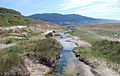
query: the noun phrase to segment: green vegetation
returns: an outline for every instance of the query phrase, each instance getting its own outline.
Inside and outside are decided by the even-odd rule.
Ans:
[[[98,41],[93,44],[92,51],[91,50],[92,55],[94,55],[96,57],[102,57],[108,60],[109,61],[110,61],[120,64],[120,60],[119,62],[120,56],[120,42],[116,41],[115,41],[101,40],[103,41]]]
[[[5,43],[8,44],[14,42],[14,38],[13,37],[9,37],[5,39]]]
[[[45,39],[37,41],[37,45],[36,43],[35,47],[33,51],[37,53],[38,54],[39,54],[44,57],[50,58],[54,58],[55,56],[59,56],[60,50],[59,51],[58,46],[60,46],[60,45],[56,40],[52,39]]]
[[[89,58],[93,57],[92,56],[91,51],[93,50],[89,47],[76,47],[75,50],[79,50],[80,51],[75,53],[79,54],[82,58],[85,58],[83,59],[87,62],[89,62]]]
[[[88,57],[89,59],[89,56],[93,56],[99,58],[103,58],[107,60],[108,61],[112,61],[112,62],[120,64],[120,60],[119,62],[120,56],[120,42],[114,41],[103,40],[101,41],[96,41],[95,44],[94,42],[92,47],[79,47],[75,49],[83,50],[84,51],[80,51],[80,55],[87,60]]]
[[[29,53],[32,52],[33,54],[33,52],[45,57],[51,58],[59,55],[59,51],[60,52],[58,48],[59,48],[60,45],[56,40],[52,39],[45,39],[41,40],[33,41],[27,42],[29,41],[25,42],[22,42],[18,45],[11,47],[7,49],[6,50],[7,53],[22,54],[27,53],[25,52]]]
[[[17,39],[14,38],[15,43],[16,42],[20,41],[24,41],[29,40],[29,38]]]
[[[3,41],[7,44],[15,42],[21,41],[30,40],[28,38],[22,39],[16,39],[12,37],[8,37]]]

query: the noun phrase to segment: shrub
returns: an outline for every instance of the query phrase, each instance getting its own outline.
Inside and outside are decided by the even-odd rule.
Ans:
[[[7,21],[11,24],[18,25],[22,25],[24,23],[20,22],[13,20],[12,20]]]
[[[53,39],[45,39],[37,41],[37,45],[36,43],[35,47],[33,51],[38,53],[42,56],[47,57],[53,57],[59,54],[60,52],[59,46],[61,45],[55,40]],[[58,51],[57,52],[57,50],[58,50]]]
[[[48,38],[53,37],[53,35],[51,31],[50,33],[49,33],[44,37]]]
[[[24,21],[30,21],[28,19],[24,19]]]
[[[5,39],[5,43],[8,44],[14,42],[14,38],[12,37],[8,37]]]

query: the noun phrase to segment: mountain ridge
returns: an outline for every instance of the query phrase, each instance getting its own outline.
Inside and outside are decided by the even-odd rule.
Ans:
[[[35,14],[28,16],[27,17],[40,20],[46,21],[57,24],[62,25],[90,25],[97,24],[112,23],[120,23],[120,21],[118,20],[103,19],[100,19],[89,17],[84,16],[76,14],[66,14],[52,13],[44,13],[42,14]]]

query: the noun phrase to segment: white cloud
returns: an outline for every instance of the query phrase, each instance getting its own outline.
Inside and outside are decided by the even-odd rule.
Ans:
[[[93,4],[94,6],[95,3],[102,6],[103,7],[111,6],[114,5],[120,1],[118,0],[86,0],[88,1],[84,0],[71,0],[67,1],[69,0],[64,0],[62,4],[61,5],[63,8],[59,10],[66,10],[78,7],[90,6],[88,5]]]
[[[79,14],[92,17],[101,18],[107,18],[116,19],[120,19],[115,17],[117,17],[116,14],[120,13],[120,9],[119,4],[120,3],[119,0],[87,0],[89,1],[83,0],[69,0],[71,1],[64,0],[64,3],[60,5],[63,7],[59,10],[63,11],[67,11],[71,10],[71,13]],[[77,9],[74,9],[75,8]]]
[[[69,0],[65,0],[62,2],[64,3],[60,5],[63,7],[61,10],[65,10],[74,8],[87,5],[97,0],[87,0],[89,1],[83,0],[71,0],[67,1]]]

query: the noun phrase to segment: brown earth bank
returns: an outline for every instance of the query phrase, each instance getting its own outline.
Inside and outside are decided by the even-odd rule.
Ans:
[[[25,65],[21,65],[23,64],[19,65],[19,64],[15,67],[7,72],[2,74],[1,72],[0,76],[37,76],[48,75],[46,74],[53,72],[51,70],[57,66],[57,62],[59,58],[59,56],[55,56],[57,57],[50,59],[52,58],[47,59],[49,58],[45,58],[37,54],[26,54],[26,55],[22,57],[24,61]],[[60,51],[62,49],[61,45],[60,47]],[[38,60],[39,58],[39,62]]]
[[[47,74],[51,73],[53,69],[57,66],[57,62],[60,57],[60,53],[59,55],[52,58],[49,58],[43,57],[36,53],[37,54],[27,54],[24,56],[25,62],[27,68],[30,73],[30,76],[43,76],[43,75],[47,76]],[[59,46],[55,46],[57,47],[56,50],[60,52],[62,49],[62,47],[59,43],[58,41]]]
[[[78,50],[73,50],[73,51],[75,54],[79,61],[83,62],[87,65],[88,65],[94,69],[96,68],[96,66],[90,63],[80,56],[79,52],[80,54],[80,51]]]
[[[107,62],[103,61],[105,60],[100,60],[96,58],[89,59],[92,61],[87,61],[82,57],[80,55],[80,50],[73,50],[73,51],[78,59],[80,61],[84,63],[89,66],[100,74],[100,76],[120,76],[120,75],[111,68],[110,69],[107,65]],[[95,62],[98,64],[100,65],[95,65]]]
[[[30,76],[41,76],[45,75],[45,76],[49,73],[51,73],[51,70],[57,66],[57,62],[59,58],[59,56],[55,57],[57,58],[49,59],[45,58],[40,56],[36,54],[26,54],[28,55],[24,56],[25,62],[25,64],[27,68],[30,73]],[[40,59],[39,61],[37,60]],[[42,65],[41,63],[42,61]]]

